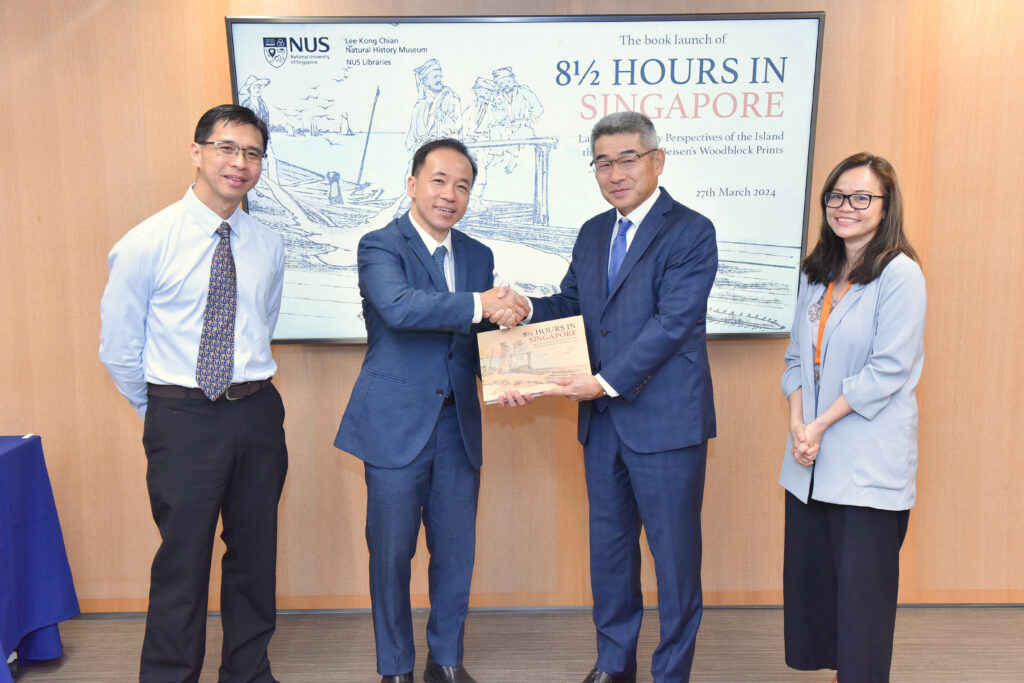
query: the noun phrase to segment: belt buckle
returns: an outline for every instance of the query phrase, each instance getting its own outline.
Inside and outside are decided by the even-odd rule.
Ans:
[[[224,395],[227,400],[230,401],[240,400],[249,396],[252,393],[247,393],[237,396],[232,397],[231,390],[234,388],[242,388],[247,390],[249,383],[240,383],[238,384],[230,385],[225,391]]]

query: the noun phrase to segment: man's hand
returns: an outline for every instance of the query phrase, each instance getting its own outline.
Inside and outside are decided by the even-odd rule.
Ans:
[[[598,398],[605,394],[604,389],[598,380],[591,374],[582,373],[568,377],[553,379],[558,386],[544,392],[542,396],[564,396],[576,402]]]
[[[506,286],[502,286],[480,293],[483,317],[495,324],[505,327],[511,327],[516,325],[530,313],[529,304],[526,298]]]
[[[522,406],[533,401],[535,397],[531,394],[522,394],[516,389],[508,390],[498,398],[499,405],[512,407],[517,406]]]

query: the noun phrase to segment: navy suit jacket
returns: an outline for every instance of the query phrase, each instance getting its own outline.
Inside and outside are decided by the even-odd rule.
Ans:
[[[492,250],[456,229],[451,230],[456,292],[449,292],[442,276],[406,213],[385,227],[365,234],[358,244],[359,284],[368,339],[367,353],[336,436],[335,445],[376,467],[399,468],[409,464],[420,452],[434,429],[449,380],[454,392],[462,439],[473,467],[481,466],[481,416],[476,380],[480,364],[475,332],[482,326],[471,324],[474,310],[473,293],[492,288],[494,264]]]
[[[587,221],[580,229],[567,273],[561,283],[560,295],[532,299],[535,322],[579,314],[583,316],[592,366],[620,395],[606,404],[620,438],[632,450],[646,454],[694,446],[716,435],[716,427],[711,378],[706,346],[706,304],[717,270],[717,243],[713,224],[705,217],[675,201],[664,190],[637,230],[610,292],[606,295],[609,250],[617,213],[613,208]],[[583,401],[579,408],[578,437],[585,445],[594,401]]]

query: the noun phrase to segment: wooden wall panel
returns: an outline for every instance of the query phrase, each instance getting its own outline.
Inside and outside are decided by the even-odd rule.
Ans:
[[[193,173],[185,150],[197,117],[209,106],[230,99],[224,15],[507,14],[507,2],[382,0],[371,7],[352,1],[110,1],[2,0],[0,10],[0,148],[5,162],[0,169],[0,433],[41,432],[79,595],[86,611],[144,610],[150,562],[157,540],[145,490],[140,421],[114,389],[97,358],[98,304],[106,279],[106,253],[127,228],[181,196]],[[865,149],[890,157],[902,177],[911,239],[923,257],[930,298],[921,409],[919,498],[904,551],[901,599],[907,602],[1024,602],[1024,504],[1018,490],[1024,474],[1018,437],[1010,428],[1024,371],[1014,345],[1024,326],[1015,294],[1024,284],[1017,261],[1024,245],[1016,212],[1024,103],[1016,73],[1024,49],[1013,28],[1023,22],[1024,6],[1012,0],[977,3],[913,0],[791,2],[743,0],[636,1],[630,9],[638,13],[825,10],[827,15],[813,180],[814,190],[842,156]],[[473,605],[588,605],[585,487],[573,405],[547,399],[520,411],[485,408],[485,451]],[[362,346],[276,346],[277,382],[286,402],[290,469],[281,508],[279,604],[283,609],[368,607],[362,467],[330,444],[365,351]],[[787,409],[778,388],[784,340],[714,341],[710,350],[721,435],[711,444],[704,511],[706,600],[713,604],[769,604],[781,602],[782,491],[776,484],[785,438]],[[529,0],[519,11],[530,14],[600,14],[622,11],[616,0]],[[414,599],[426,605],[426,552],[422,545],[414,566]],[[643,573],[649,599],[655,600],[649,556]],[[812,243],[820,215],[812,209]],[[595,190],[594,212],[604,205]]]
[[[911,580],[925,602],[1024,602],[1024,554],[1019,539],[1024,538],[1024,520],[1020,481],[1024,481],[1021,440],[1016,425],[1024,362],[1016,347],[1024,330],[1024,309],[1014,295],[1024,283],[1021,261],[1024,245],[1018,201],[1022,193],[1018,163],[1024,155],[1024,133],[1020,125],[1024,104],[1018,69],[1024,56],[1024,44],[1007,27],[1024,22],[1024,6],[1017,2],[968,3],[945,2],[939,13],[934,100],[937,104],[932,149],[929,223],[926,242],[929,300],[926,366],[930,367],[920,392],[923,424],[920,447],[923,454],[918,486],[922,512],[914,518],[919,559]]]

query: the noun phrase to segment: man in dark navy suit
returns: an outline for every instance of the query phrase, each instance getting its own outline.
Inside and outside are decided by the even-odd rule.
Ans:
[[[493,254],[488,247],[453,228],[466,211],[477,168],[463,144],[450,138],[426,143],[415,153],[407,188],[412,208],[385,227],[365,234],[358,245],[359,283],[368,338],[367,352],[334,444],[364,461],[368,497],[366,531],[370,560],[370,589],[379,673],[383,683],[411,683],[415,657],[409,589],[412,560],[422,519],[430,554],[429,589],[431,611],[427,627],[428,657],[423,679],[429,683],[475,683],[462,665],[464,631],[474,559],[476,513],[481,462],[481,416],[476,382],[479,366],[476,332],[483,323],[516,324],[527,310],[514,311],[506,288],[493,289]]]
[[[560,386],[545,393],[579,401],[578,438],[583,445],[589,503],[590,557],[598,658],[585,683],[634,683],[637,673],[636,649],[643,610],[640,577],[640,529],[645,528],[656,569],[661,637],[652,659],[652,674],[657,683],[688,681],[702,609],[700,521],[708,439],[715,436],[716,425],[705,331],[707,300],[718,268],[715,230],[709,219],[673,200],[657,183],[666,162],[651,121],[637,112],[619,112],[597,122],[591,134],[592,164],[601,193],[613,208],[587,221],[581,228],[559,295],[532,299],[532,322],[580,314],[584,319],[593,372],[559,380]],[[521,404],[531,399],[512,392],[504,397],[505,404]]]

